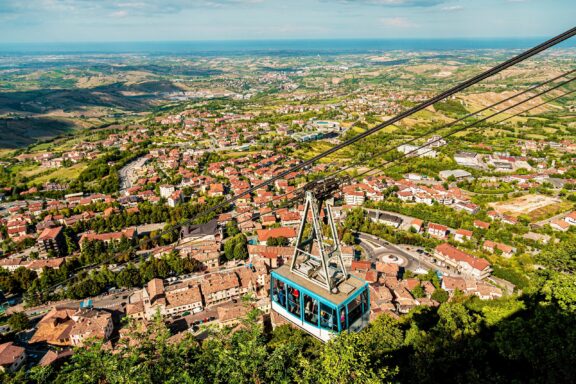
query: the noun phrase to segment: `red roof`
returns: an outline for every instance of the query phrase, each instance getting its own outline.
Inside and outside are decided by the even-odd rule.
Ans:
[[[429,223],[429,227],[428,225],[429,230],[441,231],[444,232],[448,231],[448,229],[446,226],[434,223]]]
[[[266,241],[270,238],[284,237],[289,239],[290,238],[295,238],[297,234],[295,228],[285,227],[279,227],[281,228],[263,229],[257,231],[258,241]]]
[[[353,260],[351,264],[351,270],[353,271],[357,271],[361,270],[362,271],[367,271],[371,269],[371,267],[372,263],[370,261],[366,260],[358,260],[360,261]]]
[[[38,240],[43,240],[54,239],[59,235],[62,230],[62,227],[60,226],[61,227],[49,228],[44,229],[40,236],[39,235]]]
[[[24,348],[15,345],[11,342],[7,342],[0,345],[0,366],[4,366],[4,367],[12,365],[25,351]]]
[[[481,258],[477,258],[462,251],[454,247],[447,243],[443,243],[436,247],[436,251],[442,254],[446,257],[459,262],[464,262],[468,264],[473,268],[481,271],[486,268],[490,267],[490,263],[486,260]]]
[[[488,229],[490,226],[490,224],[486,222],[478,220],[475,220],[474,222],[474,226],[479,228]]]

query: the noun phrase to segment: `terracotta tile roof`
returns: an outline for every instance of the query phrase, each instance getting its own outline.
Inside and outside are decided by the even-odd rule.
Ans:
[[[491,266],[487,260],[481,258],[477,258],[462,251],[454,247],[447,243],[443,243],[436,247],[436,251],[442,254],[446,257],[459,262],[464,262],[468,264],[473,268],[481,271]]]
[[[69,349],[66,350],[60,351],[49,350],[44,356],[43,356],[39,363],[40,366],[47,366],[51,365],[60,360],[62,360],[72,356],[73,352]]]
[[[11,342],[7,342],[0,345],[0,366],[9,366],[13,364],[25,351],[23,347],[16,346]]]
[[[224,274],[215,274],[210,276],[206,278],[202,281],[201,286],[202,292],[206,295],[212,294],[220,291],[227,290],[239,287],[240,283],[238,278],[236,274],[232,273],[228,273]]]
[[[37,326],[37,330],[29,341],[31,343],[44,342],[55,345],[70,345],[69,338],[69,333],[74,323],[75,322],[71,319],[76,310],[63,308],[61,309],[54,308],[41,319]]]
[[[218,317],[219,321],[223,323],[241,318],[247,315],[251,308],[242,304],[231,305],[221,306],[217,308]]]
[[[371,265],[372,265],[371,261],[365,260],[353,260],[351,264],[351,270],[354,271],[367,271],[371,269]]]
[[[475,220],[474,222],[474,226],[480,228],[487,229],[491,226],[490,225],[489,223],[478,220]]]
[[[111,314],[107,312],[91,310],[82,314],[74,324],[70,332],[70,336],[78,335],[84,338],[93,337],[100,339],[104,339],[106,336],[105,331],[106,327],[111,321]]]
[[[254,255],[259,255],[266,258],[276,258],[280,256],[287,257],[291,257],[294,253],[294,247],[282,247],[259,245],[248,245],[248,250],[249,254]]]
[[[26,264],[26,268],[33,270],[36,270],[46,268],[58,268],[65,262],[65,258],[54,258],[52,259],[51,259],[34,260],[27,265]]]
[[[468,230],[462,229],[458,229],[457,231],[456,229],[456,234],[463,236],[470,237],[473,235],[473,232]]]
[[[60,227],[48,228],[44,229],[40,236],[39,235],[38,240],[42,240],[55,239],[61,232],[63,227],[59,226]]]
[[[433,223],[429,223],[428,227],[430,231],[431,230],[446,232],[449,229],[445,226],[440,224]]]
[[[257,231],[258,239],[260,241],[266,241],[270,238],[284,237],[289,239],[297,236],[295,228],[285,227],[279,227],[281,228],[263,229]]]

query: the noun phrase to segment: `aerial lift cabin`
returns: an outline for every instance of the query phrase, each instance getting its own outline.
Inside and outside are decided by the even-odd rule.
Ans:
[[[300,225],[294,255],[289,265],[282,266],[271,273],[271,290],[272,310],[296,326],[323,341],[327,341],[336,334],[345,331],[359,331],[368,324],[370,306],[368,283],[348,274],[343,262],[336,228],[331,211],[331,202],[325,201],[325,217],[330,228],[330,239],[325,239],[322,232],[321,219],[319,213],[325,198],[333,192],[336,185],[333,181],[316,187],[316,191],[307,191],[304,212]],[[305,239],[306,225],[309,216],[312,222],[310,233]]]

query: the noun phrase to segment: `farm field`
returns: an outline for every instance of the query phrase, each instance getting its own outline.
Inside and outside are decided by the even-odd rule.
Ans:
[[[529,194],[502,202],[497,202],[488,204],[499,214],[507,214],[516,217],[523,215],[530,217],[531,221],[535,221],[550,217],[567,210],[572,206],[572,203],[564,201],[558,198],[554,197],[537,194]]]

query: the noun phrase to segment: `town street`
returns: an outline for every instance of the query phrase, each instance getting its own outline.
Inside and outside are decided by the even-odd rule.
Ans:
[[[359,233],[358,238],[360,242],[360,246],[366,251],[371,261],[381,261],[389,263],[396,263],[408,270],[418,273],[424,273],[429,269],[436,270],[440,268],[438,266],[425,260],[415,252],[411,252],[406,249],[402,249],[402,246],[398,246],[390,243],[382,239],[372,235],[364,233]],[[416,251],[416,247],[407,247],[415,249]]]
[[[133,186],[134,178],[134,173],[137,171],[147,162],[148,158],[143,156],[129,163],[118,171],[120,179],[120,188],[121,192]]]

